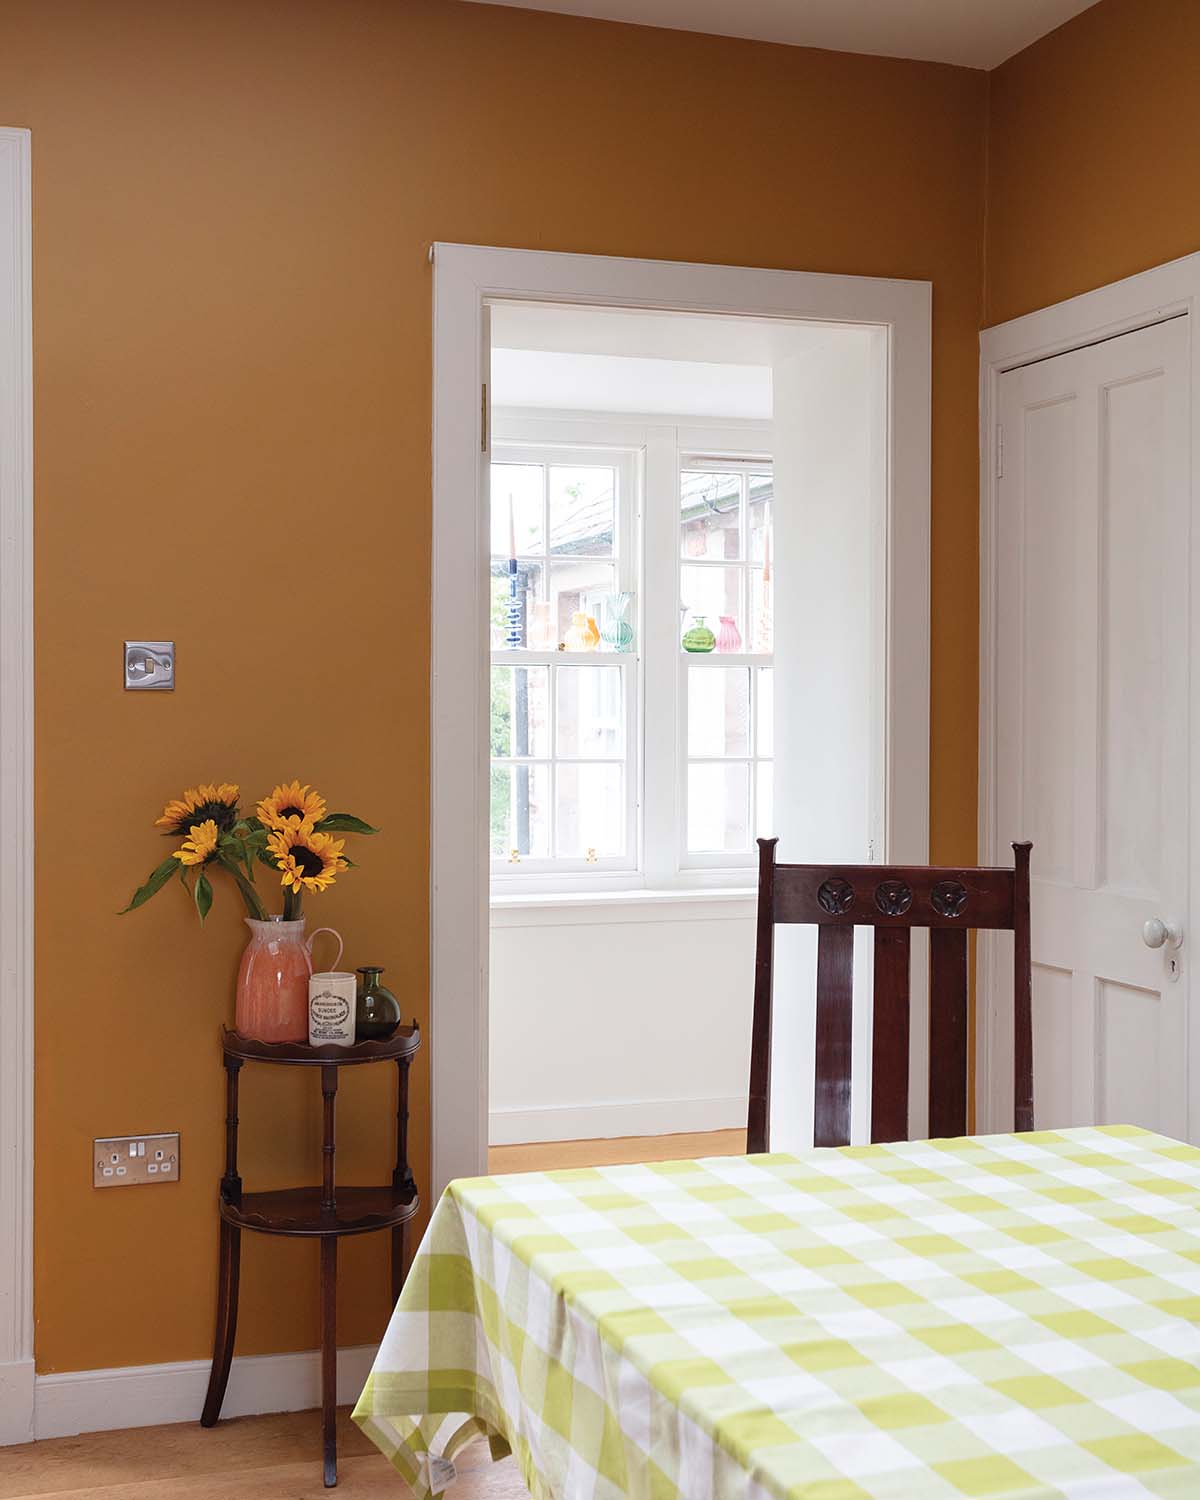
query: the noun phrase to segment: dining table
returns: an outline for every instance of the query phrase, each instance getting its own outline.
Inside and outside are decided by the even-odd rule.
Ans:
[[[462,1446],[486,1437],[496,1458],[512,1453],[534,1500],[1136,1500],[1200,1500],[1200,1149],[1133,1126],[1114,1125],[472,1178],[451,1183],[436,1206],[353,1416],[421,1499],[451,1489]]]

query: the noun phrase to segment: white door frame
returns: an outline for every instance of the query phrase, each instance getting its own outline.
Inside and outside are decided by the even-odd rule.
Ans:
[[[430,253],[434,264],[430,882],[432,1191],[435,1197],[452,1178],[486,1172],[488,1076],[488,860],[486,847],[488,668],[485,587],[489,558],[489,522],[480,501],[486,302],[498,297],[885,326],[888,332],[890,367],[887,574],[887,857],[921,864],[927,859],[929,812],[929,564],[931,285],[923,282],[439,244]]]
[[[996,713],[997,683],[996,593],[998,502],[998,381],[1008,370],[1185,314],[1189,316],[1189,370],[1196,372],[1200,327],[1200,253],[1196,253],[982,331],[980,338],[980,593],[979,862],[1011,864],[1011,850],[998,847],[996,823]],[[1012,1089],[1008,1077],[994,1077],[991,1062],[998,1008],[1012,1003],[1010,995],[997,993],[994,971],[995,937],[980,933],[977,954],[977,1129],[1011,1131]],[[1200,582],[1200,472],[1192,460],[1188,465],[1192,517],[1191,570],[1193,594]],[[1200,1027],[1189,1023],[1189,1102],[1193,1136],[1197,1127],[1196,1093],[1200,1082]],[[1195,838],[1191,839],[1188,931],[1199,935],[1200,866]],[[1200,770],[1200,695],[1193,684],[1190,709],[1190,778],[1195,787]],[[1200,404],[1193,372],[1190,399],[1190,444],[1192,455],[1200,451]],[[1200,611],[1195,611],[1176,646],[1198,660]]]
[[[33,1179],[32,754],[32,335],[30,132],[0,126],[0,1445],[32,1439],[34,1381],[32,1276]]]

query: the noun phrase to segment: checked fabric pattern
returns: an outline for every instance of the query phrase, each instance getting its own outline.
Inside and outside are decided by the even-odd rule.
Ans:
[[[450,1185],[435,1213],[353,1417],[422,1497],[440,1489],[463,1442],[485,1433],[496,1456],[512,1449],[535,1500],[1094,1500],[1200,1500],[1200,1150],[1130,1127],[1107,1127],[463,1180]]]

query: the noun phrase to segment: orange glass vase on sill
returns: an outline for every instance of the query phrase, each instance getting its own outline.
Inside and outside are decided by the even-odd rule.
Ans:
[[[267,1042],[306,1042],[308,1038],[308,979],[312,972],[311,946],[317,935],[326,931],[338,939],[338,951],[332,967],[336,970],[343,948],[341,936],[332,928],[319,928],[305,940],[305,919],[288,920],[274,916],[263,920],[244,918],[252,934],[242,957],[238,975],[235,1020],[236,1031],[246,1038]]]

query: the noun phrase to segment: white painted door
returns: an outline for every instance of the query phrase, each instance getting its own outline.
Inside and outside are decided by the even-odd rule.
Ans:
[[[1033,839],[1032,904],[1035,1120],[1039,1127],[1128,1121],[1181,1138],[1188,1134],[1187,1013],[1193,940],[1148,947],[1142,928],[1153,919],[1182,926],[1187,912],[1189,693],[1188,318],[1182,317],[1005,373],[998,382],[1001,447],[997,526],[997,827],[1000,849],[1016,838]],[[994,1077],[1011,1077],[1011,989],[1002,968],[994,994],[1000,1046],[993,1051]]]

